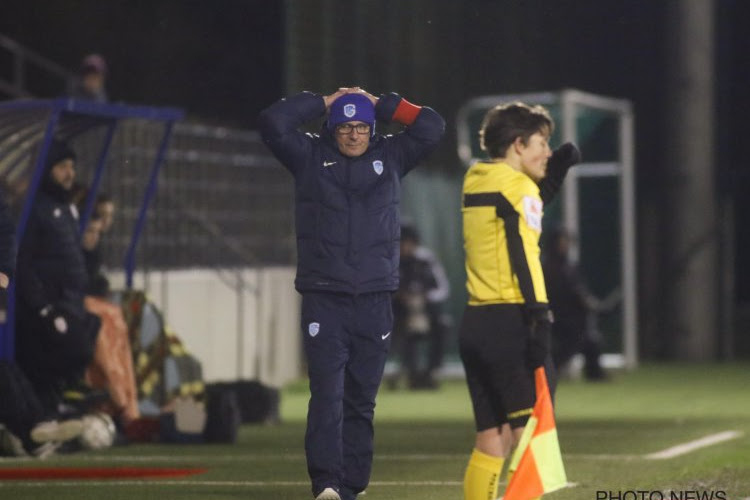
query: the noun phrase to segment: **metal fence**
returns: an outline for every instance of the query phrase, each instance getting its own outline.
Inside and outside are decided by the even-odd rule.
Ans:
[[[137,269],[154,270],[197,267],[228,268],[292,264],[294,257],[292,178],[263,145],[257,133],[180,122],[175,128],[165,164],[160,172],[157,194],[147,215],[147,223],[137,251]],[[157,124],[134,120],[123,120],[117,126],[100,186],[100,192],[105,192],[113,198],[117,209],[113,229],[102,240],[105,263],[111,270],[121,269],[127,251],[162,133]],[[0,155],[0,178],[4,185],[6,198],[18,208],[23,199],[46,123],[44,116],[16,114],[0,116],[0,129],[12,130],[21,121],[30,123],[20,131],[3,133]],[[90,183],[107,133],[105,126],[75,136],[71,144],[77,155],[77,178],[83,184]]]
[[[138,267],[150,270],[195,267],[225,268],[280,264],[290,264],[294,258],[292,179],[264,147],[257,133],[182,123],[176,126],[165,165],[160,172],[157,195],[148,216],[146,228],[137,255]],[[115,137],[107,171],[100,187],[113,198],[118,209],[112,233],[103,240],[106,264],[113,269],[121,266],[130,238],[159,138],[152,125],[143,123],[125,123]],[[79,150],[79,163],[83,180],[87,177],[87,165],[94,165],[97,138],[89,138],[73,145]]]
[[[41,55],[10,38],[0,34],[0,96],[7,98],[14,98],[31,97],[35,95],[59,95],[71,86],[73,79],[73,73]]]

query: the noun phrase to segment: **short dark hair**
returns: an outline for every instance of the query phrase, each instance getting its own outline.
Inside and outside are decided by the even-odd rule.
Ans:
[[[554,129],[554,123],[547,109],[540,105],[532,106],[519,102],[507,104],[501,104],[487,111],[480,127],[479,134],[481,148],[492,158],[504,157],[507,150],[519,136],[522,140],[523,144],[527,144],[530,137],[535,133],[544,132],[551,135]]]
[[[408,223],[403,223],[401,226],[401,241],[411,241],[419,245],[420,239],[419,232],[415,225]]]
[[[112,203],[113,201],[112,197],[107,193],[105,192],[99,192],[97,195],[95,202],[95,205],[100,205],[106,203]]]

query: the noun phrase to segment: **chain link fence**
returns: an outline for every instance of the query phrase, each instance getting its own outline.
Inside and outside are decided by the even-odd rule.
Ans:
[[[264,146],[257,133],[188,123],[178,123],[175,127],[166,160],[159,173],[157,193],[147,213],[147,222],[136,253],[136,267],[141,270],[163,270],[183,268],[231,268],[294,264],[293,203],[293,179]],[[159,124],[135,120],[122,120],[117,124],[99,189],[113,199],[116,207],[115,220],[111,230],[102,240],[105,265],[113,270],[121,269],[149,180],[163,130]],[[14,132],[6,131],[0,156],[0,176],[4,185],[6,199],[19,211],[36,159],[36,152],[44,132],[45,118],[35,113],[0,116],[8,129],[27,119],[30,125]],[[77,154],[77,180],[84,185],[91,184],[107,134],[106,125],[74,135],[70,143]]]
[[[137,267],[150,270],[198,267],[245,267],[292,264],[294,257],[292,178],[266,150],[257,133],[183,123],[175,127],[166,162],[159,174],[157,195],[149,212],[145,231],[137,253]],[[156,152],[159,135],[145,123],[125,123],[115,138],[101,189],[113,198],[118,209],[112,233],[103,240],[106,265],[114,268],[123,264],[119,260],[125,255]],[[95,164],[84,156],[81,160],[91,165]]]

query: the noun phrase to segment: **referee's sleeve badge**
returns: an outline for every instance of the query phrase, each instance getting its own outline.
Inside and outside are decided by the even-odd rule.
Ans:
[[[538,232],[542,231],[543,204],[541,200],[530,196],[525,196],[522,201],[523,205],[524,217],[528,226],[532,229]]]

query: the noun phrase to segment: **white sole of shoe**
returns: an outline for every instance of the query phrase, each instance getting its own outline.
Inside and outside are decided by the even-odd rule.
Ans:
[[[48,458],[56,453],[57,449],[61,446],[62,442],[54,442],[50,441],[42,444],[37,448],[32,451],[32,455],[39,459],[44,459]]]
[[[50,441],[63,442],[72,439],[80,435],[83,429],[83,424],[81,420],[75,419],[60,422],[54,421],[43,422],[35,426],[31,432],[31,437],[34,442],[41,443],[52,442]]]
[[[4,456],[8,455],[17,457],[28,456],[28,454],[24,448],[21,440],[10,431],[5,428],[1,423],[0,425],[0,456]]]
[[[325,488],[316,498],[316,500],[341,500],[340,496],[334,489],[330,488]]]

